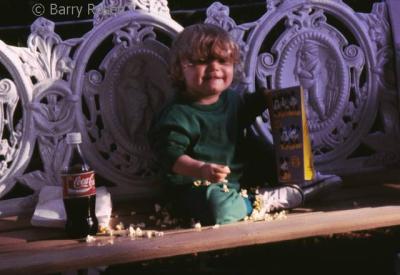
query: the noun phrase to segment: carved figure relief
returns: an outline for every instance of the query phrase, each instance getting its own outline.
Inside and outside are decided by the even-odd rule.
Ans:
[[[366,83],[369,79],[361,80],[360,76],[363,72],[366,59],[363,48],[359,45],[350,43],[342,33],[333,26],[329,25],[322,9],[315,8],[311,9],[306,5],[299,5],[289,13],[285,24],[286,28],[281,34],[273,45],[271,49],[259,55],[256,75],[263,86],[282,88],[297,85],[302,85],[304,92],[304,98],[313,151],[316,161],[332,161],[347,153],[343,148],[347,146],[355,148],[357,143],[355,136],[359,135],[360,128],[366,128],[373,124],[373,118],[369,119],[362,115],[374,100],[369,94],[374,94],[373,87]],[[268,17],[264,17],[265,24],[268,24]]]
[[[152,28],[143,27],[139,24],[133,23],[127,27],[130,31],[120,30],[114,38],[115,45],[107,54],[100,65],[98,70],[92,70],[86,76],[84,91],[85,103],[89,112],[87,116],[90,136],[94,144],[107,162],[124,174],[131,176],[143,176],[151,174],[153,158],[148,141],[147,134],[151,122],[154,116],[172,94],[172,90],[167,73],[167,48],[155,40],[156,36]],[[103,75],[99,70],[104,70]]]
[[[118,74],[112,72],[113,68],[110,71],[114,78],[110,78],[111,83],[109,87],[114,91],[110,100],[114,104],[113,108],[116,119],[121,128],[121,133],[132,143],[148,148],[147,132],[154,114],[161,108],[167,97],[166,91],[171,90],[170,84],[166,73],[167,67],[166,61],[149,52],[143,51],[135,51],[120,60],[120,64],[115,64],[115,69],[118,69]]]
[[[282,52],[282,58],[276,72],[277,80],[277,84],[283,87],[286,85],[302,85],[304,92],[304,99],[306,107],[306,112],[314,150],[314,154],[318,156],[320,148],[326,153],[334,150],[337,145],[347,139],[349,133],[342,130],[343,124],[347,124],[349,121],[343,119],[343,114],[349,109],[348,104],[354,107],[355,103],[351,102],[350,95],[350,84],[351,78],[346,73],[352,65],[345,61],[345,53],[341,53],[335,42],[328,37],[320,33],[310,30],[295,36],[291,39],[287,41],[287,45]],[[292,68],[292,78],[289,74]],[[342,125],[338,128],[334,125]],[[293,62],[289,62],[292,58]]]
[[[324,121],[327,116],[325,108],[325,90],[324,83],[321,83],[322,71],[322,64],[320,64],[319,48],[321,45],[314,41],[310,40],[305,40],[302,44],[297,52],[296,63],[294,72],[305,92],[305,101],[307,105],[308,116],[309,120],[315,118],[314,113],[316,113],[319,120]]]

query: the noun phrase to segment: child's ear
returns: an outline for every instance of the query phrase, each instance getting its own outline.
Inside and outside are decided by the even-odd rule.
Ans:
[[[185,80],[183,73],[183,72],[182,68],[179,73],[178,80],[184,82]]]
[[[185,79],[185,75],[184,72],[185,70],[182,64],[179,68],[179,76],[182,81],[186,80]]]
[[[183,73],[184,75],[183,71],[184,73],[184,68],[182,64],[181,63],[177,69],[178,73],[178,74],[180,78],[183,78],[184,77]]]

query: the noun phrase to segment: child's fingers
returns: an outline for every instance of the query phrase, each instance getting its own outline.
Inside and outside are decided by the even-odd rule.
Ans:
[[[228,166],[226,166],[217,164],[214,166],[213,164],[213,181],[215,182],[219,182],[224,181],[230,172],[230,170]]]
[[[229,174],[231,172],[228,166],[216,164],[213,165],[213,170],[217,173],[222,173]]]
[[[208,163],[203,166],[202,170],[202,174],[203,178],[215,183],[218,182],[224,181],[231,171],[230,171],[229,167],[224,165],[212,163]]]
[[[214,179],[218,182],[222,181],[223,180],[227,177],[228,174],[224,173],[217,173],[215,174],[214,175]]]

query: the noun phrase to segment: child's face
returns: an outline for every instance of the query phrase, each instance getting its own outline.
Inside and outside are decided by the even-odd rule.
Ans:
[[[188,60],[190,59],[182,60],[181,64],[186,87],[186,92],[190,94],[197,102],[204,104],[211,104],[217,101],[219,97],[219,95],[231,85],[233,79],[234,69],[233,61],[222,58],[208,58],[210,59]]]

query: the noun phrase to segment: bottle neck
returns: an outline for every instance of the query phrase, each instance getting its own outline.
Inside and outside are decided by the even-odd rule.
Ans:
[[[80,145],[82,144],[78,143],[72,143],[68,145],[70,146],[72,150],[76,150],[80,152],[81,154],[81,147]]]
[[[64,165],[64,171],[69,171],[73,170],[74,172],[76,169],[77,173],[80,169],[80,172],[90,171],[91,170],[89,165],[88,165],[86,160],[83,155],[81,150],[80,143],[70,143],[72,144],[67,144],[69,145],[69,149],[67,153],[66,161]]]
[[[74,144],[70,144],[71,152],[71,158],[82,158],[83,160],[83,155],[81,149],[81,147],[79,143],[72,143]]]

